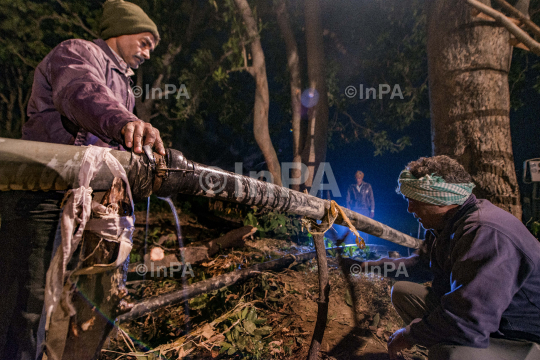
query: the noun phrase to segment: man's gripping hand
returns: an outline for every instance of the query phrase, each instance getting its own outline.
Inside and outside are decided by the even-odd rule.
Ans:
[[[398,330],[392,335],[390,337],[388,341],[388,350],[389,356],[391,360],[398,360],[400,354],[402,350],[409,349],[413,346],[406,340],[405,335],[407,332],[406,327]]]
[[[126,124],[122,129],[121,133],[124,137],[124,142],[127,148],[132,148],[134,152],[138,154],[142,153],[142,145],[149,145],[155,148],[155,151],[163,156],[165,155],[165,149],[158,129],[154,128],[152,125],[141,120],[137,120]]]

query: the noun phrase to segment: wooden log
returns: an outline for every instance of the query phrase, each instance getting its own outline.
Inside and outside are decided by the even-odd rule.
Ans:
[[[206,261],[217,253],[220,249],[239,248],[245,246],[245,239],[257,232],[257,228],[250,226],[245,226],[241,228],[235,229],[216,239],[205,242],[198,242],[192,243],[181,249],[183,259],[186,263],[195,264]],[[152,248],[150,253],[145,255],[144,260],[144,264],[147,269],[162,267],[168,268],[179,263],[178,255],[170,254],[157,258],[152,258]],[[136,264],[131,264],[129,270],[130,273],[136,271]]]

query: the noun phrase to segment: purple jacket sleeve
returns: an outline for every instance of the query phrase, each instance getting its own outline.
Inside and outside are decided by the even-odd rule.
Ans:
[[[106,64],[101,64],[95,55],[95,50],[90,48],[91,45],[75,44],[70,46],[59,46],[51,56],[49,63],[50,82],[53,92],[53,103],[58,111],[79,126],[99,137],[103,141],[108,143],[113,139],[122,144],[121,129],[129,122],[139,120],[120,101],[107,85],[105,72]]]
[[[498,330],[501,317],[531,270],[529,262],[523,260],[524,256],[506,235],[486,225],[469,227],[457,241],[451,256],[452,265],[451,282],[451,291],[442,297],[440,306],[420,321],[407,326],[406,338],[412,343],[428,347],[440,343],[446,343],[484,348],[488,346],[490,334]]]

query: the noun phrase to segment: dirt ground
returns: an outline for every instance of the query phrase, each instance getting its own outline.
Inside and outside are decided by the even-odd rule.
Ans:
[[[266,272],[248,281],[189,300],[189,317],[183,305],[168,307],[121,325],[114,331],[101,356],[101,360],[124,359],[150,360],[164,359],[306,359],[317,316],[318,280],[317,263],[314,259],[279,272]],[[389,335],[404,325],[390,303],[391,280],[364,275],[344,276],[338,268],[336,259],[329,256],[330,299],[327,325],[320,351],[320,359],[367,360],[388,359],[386,343]],[[314,249],[283,240],[267,239],[254,239],[247,242],[244,248],[222,253],[213,260],[193,269],[197,276],[210,277],[243,266],[253,259],[309,251]],[[128,280],[128,289],[134,301],[176,290],[184,285],[177,279]],[[184,236],[199,241],[202,233],[213,235],[210,230],[187,217],[181,217]],[[161,216],[153,221],[152,226],[161,226],[161,232],[153,234],[155,238],[171,233],[169,217]],[[426,351],[414,348],[402,354],[404,359],[426,359]]]

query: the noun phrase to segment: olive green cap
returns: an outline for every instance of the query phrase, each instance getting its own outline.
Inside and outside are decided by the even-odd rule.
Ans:
[[[104,3],[103,13],[100,26],[101,37],[104,41],[113,37],[149,32],[153,34],[157,45],[160,39],[158,30],[156,25],[140,7],[136,4],[121,0],[109,0]]]

